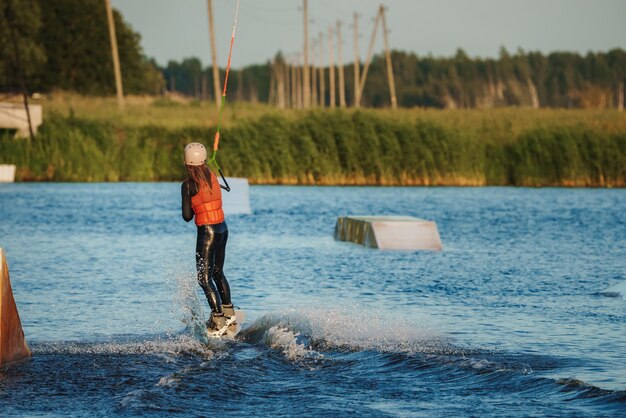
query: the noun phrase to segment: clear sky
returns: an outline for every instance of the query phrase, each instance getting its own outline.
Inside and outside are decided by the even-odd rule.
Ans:
[[[519,49],[547,52],[563,50],[585,53],[589,51],[604,51],[618,47],[626,50],[626,0],[386,0],[390,48],[413,52],[419,55],[451,56],[460,46],[471,56],[496,57],[501,45],[512,51]],[[199,57],[205,66],[210,63],[207,5],[207,0],[112,0],[113,6],[122,12],[127,22],[142,35],[142,45],[147,56],[154,57],[161,66],[171,59],[178,60],[193,56]],[[301,49],[303,44],[302,0],[241,0],[233,62],[235,68],[256,63],[263,63],[280,50],[286,53],[292,53]],[[309,0],[310,38],[316,37],[339,19],[343,21],[343,53],[345,62],[353,62],[353,12],[359,12],[360,56],[364,58],[380,0]],[[225,63],[235,9],[237,0],[213,0],[218,54],[218,61],[222,67]],[[382,51],[382,38],[379,30],[376,45],[376,52]]]

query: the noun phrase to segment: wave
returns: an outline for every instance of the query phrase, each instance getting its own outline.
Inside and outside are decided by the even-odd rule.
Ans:
[[[288,360],[319,359],[334,353],[375,353],[395,356],[415,364],[419,367],[438,366],[451,366],[480,373],[511,371],[521,374],[530,374],[537,370],[548,370],[555,367],[554,359],[529,355],[511,354],[495,350],[464,346],[456,342],[446,334],[430,328],[409,323],[405,321],[364,312],[340,310],[301,310],[289,312],[266,314],[244,329],[238,338],[242,341],[255,345],[262,344],[271,349],[280,350]]]
[[[266,339],[268,331],[274,329],[269,333],[277,335],[284,339],[285,332],[290,331],[296,339],[306,340],[312,349],[361,350],[401,353],[436,353],[458,351],[459,347],[453,347],[448,337],[441,333],[425,327],[416,326],[401,319],[386,317],[365,312],[341,310],[301,310],[289,312],[266,314],[244,329],[240,335],[241,340],[251,343],[256,343]],[[276,332],[282,330],[281,334]]]
[[[606,390],[574,378],[555,378],[540,376],[544,372],[551,373],[575,360],[525,353],[513,353],[497,350],[461,346],[446,334],[429,329],[362,313],[348,313],[344,311],[311,310],[268,314],[260,318],[243,330],[239,337],[244,342],[255,345],[262,344],[270,350],[279,350],[289,361],[309,364],[308,360],[333,362],[344,353],[356,353],[363,362],[371,362],[373,356],[383,360],[384,369],[377,372],[393,374],[399,371],[431,370],[434,375],[447,375],[452,379],[465,379],[468,384],[487,385],[498,391],[508,386],[510,390],[538,393],[555,392],[568,401],[581,400],[604,404],[611,403],[626,403],[626,391]],[[460,370],[469,373],[459,377]]]
[[[301,367],[322,373],[350,369],[368,374],[373,372],[388,379],[396,379],[400,376],[413,379],[417,372],[426,383],[430,378],[435,382],[461,382],[468,387],[474,387],[492,391],[557,396],[558,399],[603,405],[616,404],[619,409],[626,403],[626,392],[605,390],[574,378],[549,377],[558,374],[558,370],[576,366],[576,360],[525,353],[517,353],[463,346],[446,334],[427,327],[364,312],[341,310],[303,310],[266,314],[242,330],[237,341],[227,342],[199,339],[190,325],[183,331],[173,335],[151,336],[139,338],[113,337],[110,341],[94,342],[62,342],[36,343],[33,347],[34,355],[146,355],[164,358],[167,364],[176,363],[175,369],[160,376],[154,387],[171,388],[187,383],[191,374],[195,379],[223,363],[214,363],[218,359],[227,360],[231,367],[240,364],[232,371],[244,381],[247,367],[267,367],[265,362],[285,363],[297,368]],[[155,363],[147,362],[146,367],[155,367]]]

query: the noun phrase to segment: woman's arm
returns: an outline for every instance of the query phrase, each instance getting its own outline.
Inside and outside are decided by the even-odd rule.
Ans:
[[[191,221],[193,219],[194,215],[191,204],[192,191],[190,189],[190,184],[189,186],[190,181],[186,180],[188,181],[183,182],[181,187],[182,203],[182,215],[183,219],[187,222]]]

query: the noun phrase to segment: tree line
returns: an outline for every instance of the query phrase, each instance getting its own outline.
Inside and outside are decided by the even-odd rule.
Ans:
[[[572,108],[623,108],[626,71],[626,50],[616,49],[606,52],[590,52],[584,55],[568,52],[541,53],[518,50],[514,54],[502,48],[498,58],[471,58],[460,48],[453,57],[420,56],[400,51],[392,51],[393,70],[399,107],[484,108],[515,106],[536,108],[545,107]],[[0,0],[0,91],[13,92],[21,90],[25,81],[30,92],[60,89],[90,95],[107,95],[115,92],[112,63],[104,2],[100,0]],[[114,14],[123,79],[124,91],[131,94],[161,94],[167,91],[201,99],[209,99],[213,94],[212,71],[195,57],[169,62],[162,68],[143,54],[139,36],[115,9]],[[302,81],[302,67],[287,61],[279,52],[273,59],[265,63],[237,69],[232,72],[229,99],[296,107],[297,91]],[[390,97],[385,58],[382,54],[373,57],[363,92],[362,105],[369,107],[389,107]],[[330,105],[331,97],[328,80],[331,69],[326,67],[313,78],[319,105]],[[354,63],[343,66],[347,106],[354,105]],[[321,77],[327,78],[323,90]],[[359,63],[361,73],[364,63]]]
[[[626,78],[626,51],[617,48],[607,52],[590,52],[584,55],[570,52],[555,52],[548,54],[519,50],[512,54],[502,47],[498,58],[471,58],[460,48],[453,57],[419,56],[413,53],[393,51],[392,57],[398,104],[402,107],[465,108],[488,108],[514,106],[526,107],[624,109],[624,82]],[[248,66],[234,71],[230,82],[231,100],[256,101],[279,105],[280,87],[288,101],[291,94],[297,89],[289,79],[285,80],[285,73],[301,83],[301,66],[287,63],[282,54],[278,53],[273,60],[261,65]],[[171,61],[161,69],[169,90],[200,99],[211,95],[212,75],[209,67],[203,68],[198,58],[188,58],[179,62]],[[368,107],[390,107],[390,95],[384,55],[380,54],[372,59],[364,89],[362,104]],[[354,67],[352,63],[344,66],[344,71],[347,105],[352,106],[354,102]],[[322,95],[325,107],[330,104],[329,82],[330,68],[325,66],[323,72],[326,82]],[[320,75],[312,88],[320,90]],[[364,64],[359,66],[362,73]]]
[[[30,92],[44,92],[59,89],[90,95],[106,95],[115,93],[112,61],[105,6],[103,0],[0,0],[0,91],[7,93],[21,92],[23,80]],[[125,92],[137,94],[160,94],[164,86],[163,77],[155,62],[144,56],[140,43],[140,35],[132,29],[119,12],[114,9],[114,17]]]

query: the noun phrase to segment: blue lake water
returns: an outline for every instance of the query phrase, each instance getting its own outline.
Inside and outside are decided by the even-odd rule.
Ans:
[[[179,184],[0,184],[0,245],[7,253],[13,287],[25,333],[33,351],[33,358],[0,370],[0,415],[237,415],[484,416],[574,415],[587,416],[626,416],[626,190],[479,188],[400,188],[250,187],[252,215],[226,215],[230,231],[225,271],[231,285],[234,302],[246,311],[247,322],[238,342],[205,342],[199,331],[202,319],[191,314],[207,307],[194,278],[195,226],[181,220]],[[444,246],[442,253],[378,251],[332,240],[336,217],[349,214],[410,215],[437,221]]]

